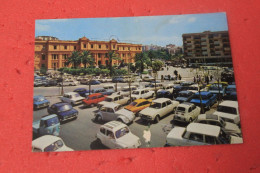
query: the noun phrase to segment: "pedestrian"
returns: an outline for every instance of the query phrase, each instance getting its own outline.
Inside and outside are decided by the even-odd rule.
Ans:
[[[214,76],[210,75],[210,81],[212,81],[213,77]]]
[[[201,76],[199,74],[199,82],[201,82]]]
[[[207,75],[205,79],[208,86],[209,83],[209,77]]]
[[[196,78],[195,75],[193,81],[194,79],[194,83],[196,83]]]
[[[168,76],[168,80],[170,81],[171,80],[171,76],[169,74]]]
[[[163,82],[163,75],[161,75],[161,82]]]
[[[178,71],[176,69],[174,72],[175,76],[178,76]]]
[[[179,75],[179,80],[183,79],[182,78],[180,74]]]
[[[169,67],[167,67],[167,72],[169,69]]]

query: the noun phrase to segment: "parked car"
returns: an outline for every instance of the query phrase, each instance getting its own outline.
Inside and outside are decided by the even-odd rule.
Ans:
[[[34,87],[44,86],[43,85],[42,80],[40,79],[35,79],[34,82]]]
[[[181,102],[179,103],[185,102],[189,102],[194,94],[193,92],[189,91],[180,91],[178,94],[177,99],[176,97],[176,101]]]
[[[90,93],[90,94],[99,93],[104,94],[102,93],[106,92],[106,89],[102,88],[95,88],[97,89],[92,89]],[[84,95],[87,96],[89,95],[89,92],[88,92]]]
[[[97,138],[101,143],[109,148],[114,149],[134,148],[137,148],[141,146],[141,142],[139,138],[135,135],[131,133],[130,129],[124,124],[120,122],[116,121],[111,121],[101,126],[100,129],[97,134]]]
[[[57,86],[58,83],[57,80],[51,79],[53,80],[46,80],[46,82],[44,84],[45,87],[53,86]]]
[[[97,80],[91,80],[87,82],[87,85],[97,85],[101,84],[101,82]]]
[[[109,89],[111,89],[115,90],[115,84],[106,84],[102,87],[107,90]]]
[[[79,94],[80,96],[85,97],[86,93],[87,93],[90,91],[84,88],[78,88],[72,91],[75,92]]]
[[[159,90],[161,91],[157,91],[156,99],[157,98],[166,98],[173,99],[173,96],[170,91],[164,90]]]
[[[183,88],[183,87],[179,85],[175,85],[177,86],[174,86],[173,93],[173,97],[176,98],[178,97],[179,92],[181,92]]]
[[[150,82],[155,80],[153,77],[149,76],[143,76],[142,79],[144,82]]]
[[[163,84],[161,83],[155,83],[157,84],[153,83],[151,83],[146,85],[145,84],[145,88],[150,90],[153,91],[158,90],[162,88],[163,88]]]
[[[58,86],[63,86],[61,85],[66,86],[76,86],[77,84],[73,81],[64,81],[60,83],[59,82]]]
[[[62,122],[73,119],[77,119],[78,111],[75,109],[69,104],[68,103],[64,103],[60,102],[61,103],[56,103],[49,107],[48,109],[48,113],[51,114],[56,114],[58,117],[60,121],[61,122]]]
[[[240,117],[238,107],[238,102],[236,101],[224,101],[218,105],[217,108],[217,109],[213,114],[217,115],[224,119],[224,121],[234,123],[239,125],[240,123]]]
[[[92,94],[86,97],[87,98],[83,100],[83,104],[86,106],[88,106],[93,107],[99,103],[99,102],[104,101],[104,100],[106,96],[102,95],[104,94],[98,93],[94,93],[96,94]]]
[[[225,96],[222,98],[225,100],[237,100],[237,98],[236,94],[237,96],[236,91],[236,85],[228,85],[226,88]]]
[[[130,99],[129,97],[125,97],[121,95],[109,95],[111,96],[107,96],[104,100],[104,101],[98,103],[97,107],[99,108],[105,104],[109,102],[113,102],[121,105],[130,104]]]
[[[178,105],[174,114],[174,116],[173,120],[177,121],[186,122],[191,122],[199,116],[201,109],[200,107],[194,105],[194,104],[186,102],[185,102],[183,103],[182,103]]]
[[[141,111],[140,110],[139,117],[140,115],[142,120],[151,122],[153,121],[156,123],[158,123],[162,117],[174,111],[179,104],[179,102],[175,101],[171,101],[170,99],[166,98],[161,98],[153,100],[152,104],[148,107]]]
[[[112,82],[115,83],[123,83],[124,81],[122,77],[116,77],[112,79]]]
[[[201,91],[199,95],[199,92],[195,93],[192,98],[191,97],[190,103],[196,104],[195,105],[200,107],[200,94],[201,96],[202,102],[202,106],[207,109],[209,110],[213,104],[214,105],[216,103],[217,99],[216,95],[209,92],[203,91],[202,92]]]
[[[199,92],[199,88],[200,86],[200,91],[206,91],[205,88],[205,86],[201,85],[199,86],[198,84],[194,84],[190,86],[186,89],[189,91],[193,92],[194,94],[198,92]]]
[[[89,80],[90,79],[84,78],[80,80],[80,84],[85,85],[87,85]]]
[[[62,139],[59,137],[50,135],[47,135],[40,137],[32,141],[32,152],[51,152],[56,151],[54,152],[67,151],[74,151],[74,150],[66,146]]]
[[[218,98],[221,99],[224,97],[225,93],[226,87],[223,86],[225,85],[219,84],[212,84],[209,88],[208,86],[208,91],[212,93],[213,94],[217,95]]]
[[[137,115],[138,115],[139,112],[144,109],[150,106],[152,102],[152,100],[150,99],[139,99],[135,100],[124,108],[130,111],[131,111]]]
[[[219,81],[221,82],[215,81],[215,82],[207,85],[205,86],[209,88],[210,86],[214,84],[218,84],[218,83],[223,85],[223,87],[227,87],[228,86],[228,82]]]
[[[33,97],[33,106],[34,110],[40,109],[41,108],[48,107],[50,103],[44,96],[40,95],[37,95]]]
[[[147,89],[138,89],[134,91],[132,91],[131,96],[133,100],[144,98],[145,99],[152,97],[154,97],[154,92]]]
[[[95,113],[95,120],[99,122],[104,121],[111,121],[116,120],[124,123],[127,124],[131,123],[134,119],[135,117],[134,113],[125,109],[119,104],[115,103],[107,102],[108,103],[104,103],[102,107],[96,112]]]
[[[112,89],[106,89],[106,91],[104,92],[102,92],[102,94],[107,96],[112,95],[116,92]]]
[[[50,134],[48,135],[53,135],[58,136],[60,131],[60,123],[58,118],[56,114],[52,114],[50,115],[42,116],[40,120],[36,121],[33,122],[33,134],[36,136],[40,136]]]
[[[194,123],[190,123],[186,128],[180,127],[174,127],[167,136],[166,139],[166,145],[169,146],[182,146],[201,145],[222,144],[230,144],[241,143],[243,142],[242,138],[235,136],[230,136],[225,133],[219,126],[210,125],[206,124]]]
[[[198,123],[214,125],[221,127],[221,128],[226,134],[231,135],[237,135],[241,136],[241,131],[237,125],[233,123],[227,122],[225,122],[222,118],[217,115],[211,114],[202,114],[197,117],[197,118],[194,122]]]
[[[85,97],[81,97],[78,93],[74,92],[67,92],[69,93],[65,93],[62,98],[61,96],[60,99],[63,103],[64,102],[71,104],[73,106],[77,105],[82,103],[82,101],[84,98]]]
[[[135,90],[137,90],[137,87],[135,86],[130,86],[130,89],[129,86],[124,86],[120,92],[119,93],[119,94],[127,97],[131,94],[129,93]]]
[[[165,90],[163,91],[169,91],[172,95],[174,88],[174,84],[165,84],[167,85],[163,85],[163,87],[157,91]]]

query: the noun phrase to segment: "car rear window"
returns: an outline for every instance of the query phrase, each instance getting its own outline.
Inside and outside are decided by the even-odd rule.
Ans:
[[[59,140],[55,142],[45,148],[44,149],[45,152],[55,151],[63,146],[63,142],[60,140]]]
[[[53,117],[53,118],[46,120],[47,127],[54,125],[59,123],[58,117]]]
[[[218,113],[219,112],[228,113],[232,114],[237,115],[237,111],[236,108],[225,106],[220,106],[220,104],[217,108]]]

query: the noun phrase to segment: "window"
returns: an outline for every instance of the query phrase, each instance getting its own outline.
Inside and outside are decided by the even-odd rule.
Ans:
[[[107,112],[112,113],[114,113],[114,110],[111,108],[107,108]]]
[[[100,132],[105,135],[105,131],[107,131],[103,128],[100,128]]]
[[[64,46],[65,51],[67,48],[67,46]]]
[[[42,54],[42,60],[45,60],[45,54]]]
[[[93,95],[92,100],[97,99],[97,98],[98,97],[94,96]]]
[[[57,47],[58,46],[54,45],[54,49],[57,49]]]
[[[128,50],[130,50],[130,47],[128,47]]]
[[[105,53],[105,57],[108,57],[108,53]],[[106,61],[107,61],[107,60],[106,59]]]
[[[105,96],[102,95],[100,95],[96,98],[101,98]]]
[[[56,54],[52,54],[52,60],[54,60],[58,59],[58,55]]]
[[[100,52],[99,54],[98,52],[98,58],[102,57],[101,56]]]
[[[115,49],[115,45],[113,45],[113,49]]]
[[[108,45],[106,45],[106,49],[108,49]]]
[[[215,137],[211,136],[205,136],[206,143],[211,144],[216,144]]]
[[[125,57],[125,54],[122,54],[123,57]]]
[[[193,134],[195,133],[191,134],[189,137],[189,140],[198,141],[199,142],[203,142],[203,135],[199,134]]]
[[[123,99],[123,96],[120,96],[119,99]]]
[[[119,97],[115,97],[114,101],[120,100],[119,99]]]
[[[171,105],[172,103],[170,100],[166,102],[168,104],[166,105]]]
[[[101,45],[99,45],[99,49],[101,49]]]
[[[74,50],[76,50],[76,46],[74,46]]]
[[[113,139],[115,138],[113,132],[112,132],[108,130],[107,131],[107,136]]]
[[[45,64],[41,64],[41,67],[45,67]]]
[[[166,102],[165,102],[163,103],[162,104],[162,108],[166,107]]]
[[[91,48],[93,49],[93,44],[91,44]]]
[[[141,94],[144,94],[144,91],[141,91]]]
[[[86,48],[86,44],[84,44],[84,48]]]
[[[192,108],[190,107],[188,110],[188,112],[192,112]]]

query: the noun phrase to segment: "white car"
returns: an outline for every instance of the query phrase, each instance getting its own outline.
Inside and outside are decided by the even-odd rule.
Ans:
[[[164,90],[169,91],[172,95],[174,88],[174,84],[165,84],[167,85],[163,85],[162,89],[157,90],[160,91]]]
[[[186,102],[179,104],[177,108],[176,109],[174,116],[174,120],[176,121],[187,122],[191,122],[199,116],[201,109],[200,107],[194,105],[194,104]]]
[[[64,86],[76,86],[77,85],[76,82],[75,82],[71,80],[67,81],[63,81],[63,84],[62,82],[57,85],[61,86],[63,85]]]
[[[131,94],[128,92],[131,92],[138,89],[137,88],[136,86],[130,86],[130,88],[129,90],[129,86],[124,86],[120,92],[117,93],[119,94],[127,97]]]
[[[32,141],[32,152],[49,152],[56,151],[54,152],[67,151],[74,151],[74,150],[66,146],[61,138],[56,136],[49,135],[45,135],[45,136],[40,137]]]
[[[115,120],[120,121],[126,124],[127,124],[131,123],[134,119],[135,117],[134,113],[123,108],[120,104],[114,103],[107,103],[103,105],[99,110],[95,112],[95,120],[99,122],[104,121],[110,121]]]
[[[199,89],[198,84],[194,84],[188,87],[188,91],[190,91],[194,93],[200,92],[199,91]],[[206,90],[204,87],[203,89],[201,85],[200,88],[201,86],[200,91],[206,91]]]
[[[221,128],[225,133],[229,135],[233,135],[238,134],[236,135],[241,136],[241,131],[237,125],[233,123],[227,122],[225,122],[222,118],[217,115],[211,114],[202,114],[197,117],[197,118],[194,122],[198,123],[214,125],[221,127]]]
[[[156,86],[155,83],[151,83],[147,85],[145,85],[145,89],[152,90],[150,91],[154,91],[156,90],[154,89],[159,90],[163,88],[163,84],[161,83],[156,83]]]
[[[141,142],[139,138],[135,135],[131,133],[130,129],[124,124],[120,122],[116,121],[111,121],[101,126],[96,136],[97,138],[101,143],[109,148],[114,149],[120,149],[133,148],[137,148],[141,146]]]
[[[154,92],[149,90],[150,89],[138,89],[134,91],[132,91],[131,96],[133,100],[140,99],[146,99],[152,97],[154,97]]]
[[[224,121],[233,123],[238,124],[240,124],[240,118],[238,106],[238,102],[236,101],[224,101],[218,105],[217,109],[213,114],[220,116]]]
[[[102,87],[107,90],[110,89],[115,90],[115,84],[106,84]]]
[[[190,123],[186,128],[184,127],[174,127],[167,136],[166,139],[166,145],[171,146],[183,146],[200,145],[221,144],[234,144],[243,143],[243,142],[242,138],[235,136],[230,136],[225,133],[219,126],[210,125],[206,124],[194,123]]]
[[[108,103],[113,102],[121,105],[130,104],[130,99],[129,97],[125,97],[121,95],[113,94],[114,95],[107,96],[104,100],[104,101],[98,103],[97,107],[99,108],[105,104]]]
[[[144,82],[150,82],[155,80],[156,79],[150,76],[143,76],[142,79]]]
[[[155,100],[154,99],[151,105],[143,110],[139,112],[139,116],[141,116],[141,119],[147,121],[153,121],[156,123],[158,123],[161,117],[162,117],[174,111],[179,104],[179,102],[170,100],[171,99],[165,98],[159,98]]]
[[[82,103],[82,102],[85,98],[80,96],[78,93],[74,92],[67,92],[69,93],[65,93],[62,98],[61,96],[60,99],[63,103],[64,102],[71,104],[73,106],[77,105]]]

